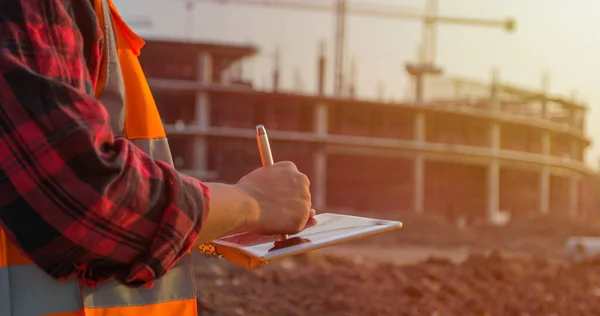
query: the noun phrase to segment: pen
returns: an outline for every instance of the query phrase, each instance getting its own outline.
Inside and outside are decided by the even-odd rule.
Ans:
[[[269,166],[274,164],[274,163],[266,130],[263,125],[257,125],[256,128],[257,135],[256,136],[260,155],[261,161],[263,166]],[[284,234],[280,236],[281,240],[286,240],[288,236]]]

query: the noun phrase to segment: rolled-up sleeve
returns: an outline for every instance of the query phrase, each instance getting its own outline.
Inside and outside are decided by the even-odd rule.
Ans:
[[[208,212],[209,190],[202,182],[179,173],[166,163],[154,161],[128,140],[113,136],[106,110],[94,96],[93,87],[101,49],[101,34],[97,26],[93,38],[82,36],[82,27],[77,23],[74,12],[87,11],[94,22],[93,8],[88,0],[3,0],[0,4],[0,224],[7,234],[32,261],[54,278],[76,277],[88,284],[94,284],[114,277],[122,283],[137,286],[151,282],[165,273],[194,244]],[[96,40],[91,51],[84,43]]]

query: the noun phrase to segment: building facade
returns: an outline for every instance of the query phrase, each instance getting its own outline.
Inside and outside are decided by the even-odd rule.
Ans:
[[[516,216],[534,213],[566,213],[582,217],[593,217],[596,212],[595,174],[584,164],[584,152],[589,143],[584,131],[586,107],[573,101],[548,96],[542,91],[529,91],[492,81],[489,85],[463,80],[451,80],[449,96],[431,96],[415,102],[403,103],[329,97],[317,92],[313,95],[254,89],[251,83],[241,79],[241,61],[257,53],[255,47],[148,40],[140,58],[166,126],[176,166],[181,170],[202,179],[233,183],[246,173],[260,166],[254,127],[261,123],[267,127],[275,160],[291,160],[310,177],[314,207],[320,210],[397,211],[434,212],[449,218],[465,217],[470,220],[495,218],[501,210]]]

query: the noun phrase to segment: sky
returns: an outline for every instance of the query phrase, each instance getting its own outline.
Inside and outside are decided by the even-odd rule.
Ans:
[[[500,20],[511,16],[517,23],[516,32],[510,33],[497,29],[445,24],[438,27],[436,61],[449,76],[461,76],[490,82],[492,69],[499,68],[500,81],[533,89],[541,89],[542,73],[550,72],[550,93],[575,98],[590,107],[587,117],[587,133],[594,143],[586,152],[586,162],[592,167],[597,168],[600,151],[600,106],[600,31],[600,0],[439,0],[439,15]],[[196,3],[191,14],[186,14],[185,2],[181,0],[113,0],[126,21],[139,17],[149,18],[153,25],[149,28],[131,26],[135,31],[147,38],[155,36],[218,42],[256,45],[260,51],[258,56],[244,65],[244,75],[260,86],[270,86],[270,74],[273,68],[273,53],[279,48],[281,59],[281,87],[312,92],[316,89],[316,62],[320,41],[325,41],[330,66],[333,59],[334,15],[327,13],[226,4]],[[421,24],[414,21],[401,21],[354,16],[348,16],[347,51],[349,56],[356,59],[357,81],[357,96],[367,98],[378,96],[378,82],[383,83],[385,98],[402,100],[409,84],[404,68],[405,62],[416,60],[421,37]],[[425,0],[355,0],[354,2],[401,5],[417,12],[425,6]],[[328,90],[332,87],[332,67],[329,67]]]

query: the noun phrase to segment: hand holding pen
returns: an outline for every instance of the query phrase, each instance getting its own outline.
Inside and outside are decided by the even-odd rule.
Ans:
[[[274,163],[270,146],[270,142],[269,142],[265,127],[262,125],[258,125],[256,128],[257,135],[256,135],[261,161],[263,167],[268,166],[272,166]],[[280,235],[280,240],[285,240],[288,238],[287,234]]]
[[[315,210],[311,210],[311,202],[308,177],[299,171],[294,163],[287,161],[273,163],[268,138],[258,135],[263,132],[266,137],[266,132],[262,126],[257,130],[257,139],[261,153],[261,158],[265,166],[257,169],[243,177],[237,184],[243,191],[251,195],[255,200],[259,210],[257,216],[256,227],[252,227],[251,231],[267,235],[273,235],[296,234],[308,226],[314,225]]]

